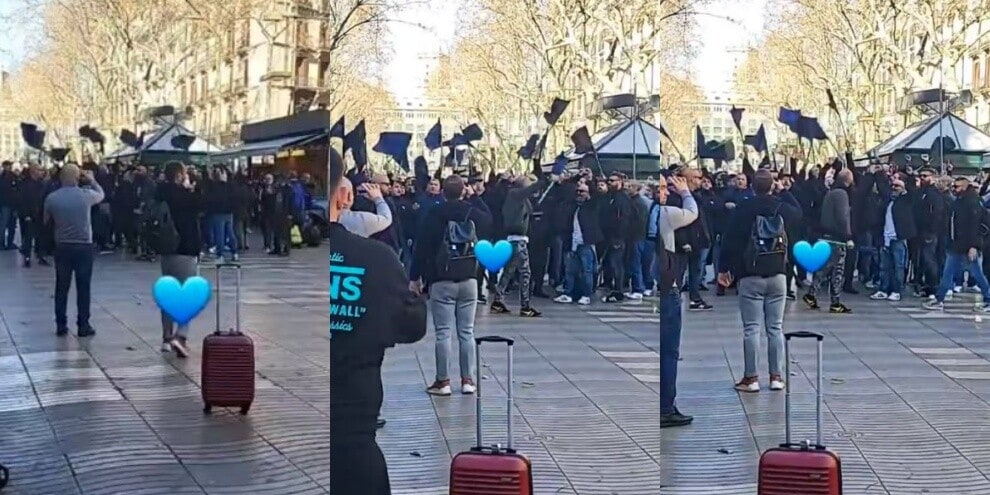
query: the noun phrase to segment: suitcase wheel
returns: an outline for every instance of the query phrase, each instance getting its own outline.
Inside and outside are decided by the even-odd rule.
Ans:
[[[212,406],[208,404],[206,404],[205,406],[204,404],[203,413],[206,414],[211,414],[212,410]]]
[[[251,407],[251,404],[245,404],[247,405],[242,405],[240,408],[240,414],[243,415],[247,415]]]

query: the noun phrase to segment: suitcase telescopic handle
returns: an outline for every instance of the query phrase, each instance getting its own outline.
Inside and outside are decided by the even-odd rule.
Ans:
[[[484,448],[482,423],[483,419],[482,399],[481,343],[505,343],[507,347],[507,383],[506,387],[507,393],[507,450],[513,452],[513,355],[514,339],[498,336],[475,337],[476,369],[476,436],[478,450]]]
[[[235,299],[235,331],[240,333],[241,325],[241,273],[242,267],[240,263],[223,262],[215,265],[216,271],[216,323],[215,332],[220,334],[220,314],[221,298],[222,294],[221,289],[221,274],[224,268],[233,268],[236,272]]]
[[[785,447],[792,447],[791,422],[791,403],[790,342],[792,338],[805,339],[815,338],[817,344],[816,381],[816,443],[815,448],[823,448],[822,404],[823,400],[823,361],[822,357],[824,334],[808,331],[786,332],[784,336],[785,353]]]

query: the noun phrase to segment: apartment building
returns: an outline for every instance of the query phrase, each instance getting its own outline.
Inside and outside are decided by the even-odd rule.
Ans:
[[[397,98],[395,107],[383,107],[375,110],[379,117],[384,123],[384,129],[396,132],[407,132],[412,134],[408,155],[411,164],[415,157],[422,155],[430,156],[429,151],[425,147],[425,139],[426,135],[439,119],[443,130],[443,139],[449,139],[454,132],[458,132],[462,127],[468,125],[467,116],[462,112],[451,108],[443,101],[411,96]],[[369,136],[369,147],[373,145],[377,137]],[[439,161],[431,160],[431,169]]]
[[[20,156],[23,144],[20,129],[20,121],[17,117],[14,106],[14,102],[10,94],[10,74],[4,71],[0,70],[0,161],[7,160],[12,160]]]
[[[174,53],[162,53],[162,64],[174,68],[172,80],[157,82],[137,106],[143,108],[170,104],[185,113],[187,126],[209,141],[225,146],[238,143],[241,124],[277,118],[311,107],[322,92],[328,91],[329,49],[330,41],[329,22],[317,12],[309,10],[302,3],[271,0],[269,5],[252,18],[237,20],[219,33],[190,22],[176,27],[179,50]],[[112,120],[124,126],[128,115],[134,115],[132,102],[115,102]]]

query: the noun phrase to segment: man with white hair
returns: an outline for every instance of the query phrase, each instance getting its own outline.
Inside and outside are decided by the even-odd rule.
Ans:
[[[95,331],[90,324],[90,286],[92,275],[94,255],[91,209],[104,199],[104,191],[94,179],[91,171],[81,171],[76,165],[68,164],[62,168],[60,175],[61,187],[45,198],[43,213],[44,225],[50,220],[54,223],[56,280],[55,302],[56,334],[61,337],[68,333],[67,318],[67,298],[73,275],[76,280],[77,306],[77,336],[84,337],[95,335]]]

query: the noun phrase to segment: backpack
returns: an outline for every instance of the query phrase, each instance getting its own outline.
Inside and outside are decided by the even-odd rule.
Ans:
[[[753,224],[749,241],[744,252],[745,274],[768,277],[784,273],[787,261],[788,241],[783,218],[779,213],[779,205],[772,215],[757,215]]]
[[[161,255],[169,255],[177,252],[179,245],[179,235],[175,227],[174,221],[168,205],[165,201],[157,201],[148,206],[148,218],[145,231],[148,241],[149,246],[157,253]]]
[[[459,282],[477,277],[478,264],[474,249],[478,239],[474,222],[470,218],[470,208],[462,221],[449,220],[446,225],[440,248],[437,253],[435,262],[436,272],[436,280]]]

